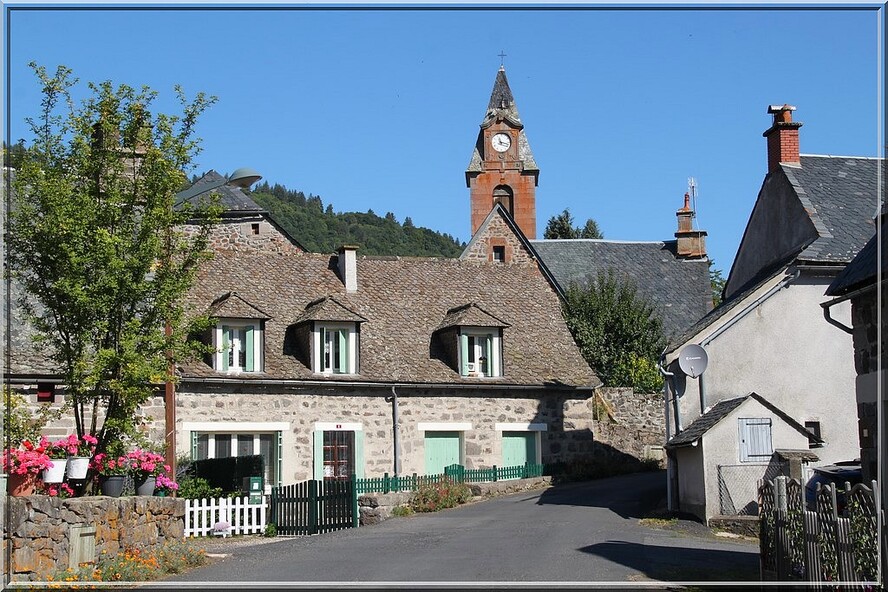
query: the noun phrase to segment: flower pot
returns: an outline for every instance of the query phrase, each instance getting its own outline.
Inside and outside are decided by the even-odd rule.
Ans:
[[[154,492],[154,496],[159,497],[165,497],[167,496],[167,492],[164,490],[159,490]]]
[[[65,472],[68,461],[65,459],[50,459],[51,467],[43,470],[43,481],[46,483],[60,483],[64,481]]]
[[[8,474],[8,491],[10,496],[25,496],[32,495],[36,489],[37,477],[35,473],[28,472],[24,474]]]
[[[100,480],[100,487],[102,495],[113,497],[121,497],[125,483],[125,476],[121,475],[112,475],[110,476],[102,476]]]
[[[153,496],[156,483],[156,477],[152,475],[145,477],[137,477],[134,483],[135,485],[136,495],[145,496]]]
[[[89,467],[90,459],[89,457],[73,457],[68,460],[67,471],[67,475],[68,479],[77,480],[86,478]]]

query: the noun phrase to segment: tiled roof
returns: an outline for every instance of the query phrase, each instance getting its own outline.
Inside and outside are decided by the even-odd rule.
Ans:
[[[561,286],[566,289],[573,283],[586,284],[596,279],[599,272],[605,272],[610,268],[629,277],[635,284],[640,295],[648,300],[662,316],[664,332],[668,337],[679,334],[707,313],[711,307],[711,290],[708,259],[680,259],[675,256],[675,241],[657,242],[626,242],[590,239],[554,239],[530,241],[534,248]]]
[[[297,324],[309,321],[352,322],[365,323],[367,319],[344,305],[334,298],[327,296],[309,303],[302,314],[297,317],[293,322]]]
[[[258,319],[266,319],[270,318],[266,313],[243,298],[235,292],[228,292],[215,300],[209,307],[209,314],[214,317],[225,318]]]
[[[260,206],[238,187],[223,185],[210,192],[218,194],[219,202],[226,214],[265,213],[265,209]],[[199,199],[207,197],[204,188],[222,181],[224,177],[212,169],[193,184],[190,188],[179,195],[176,206],[186,202],[190,202],[197,207]]]
[[[507,266],[437,258],[357,257],[358,292],[347,293],[336,271],[336,256],[307,253],[283,256],[268,253],[223,251],[204,264],[190,298],[198,307],[225,292],[233,290],[273,317],[266,324],[264,373],[242,373],[236,378],[386,382],[433,384],[484,384],[576,387],[590,387],[601,384],[579,352],[562,317],[559,298],[534,263]],[[309,304],[327,296],[366,320],[360,331],[360,373],[356,376],[316,376],[300,359],[283,353],[286,329],[300,320]],[[448,361],[447,349],[434,332],[452,309],[470,302],[508,326],[503,329],[503,354],[504,376],[490,379],[460,377],[455,361]],[[185,376],[223,376],[201,362],[182,368]]]
[[[878,237],[875,233],[863,248],[859,251],[855,257],[836,277],[825,293],[830,296],[839,296],[849,293],[866,285],[874,283],[876,279],[878,262],[877,258],[879,245]],[[884,242],[888,229],[888,215],[882,213],[881,232]],[[883,281],[888,273],[888,258],[883,250],[881,274]]]
[[[452,327],[463,326],[488,327],[497,327],[504,328],[510,325],[490,314],[474,303],[470,303],[448,310],[443,322],[435,329],[437,331]]]
[[[810,155],[801,155],[801,166],[781,165],[820,236],[798,254],[797,260],[801,262],[826,263],[848,263],[876,231],[872,221],[877,211],[879,200],[878,188],[879,174],[884,180],[886,172],[884,159],[853,157]]]

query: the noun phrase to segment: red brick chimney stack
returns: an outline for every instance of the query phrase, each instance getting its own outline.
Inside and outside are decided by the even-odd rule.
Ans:
[[[677,240],[676,249],[676,254],[682,258],[701,258],[706,256],[705,239],[707,232],[702,230],[693,230],[693,220],[695,213],[690,204],[690,194],[684,193],[684,206],[676,212],[678,223],[678,229],[675,235]]]
[[[767,139],[768,169],[769,173],[777,169],[780,163],[800,165],[799,150],[799,134],[798,129],[802,126],[801,122],[792,122],[792,111],[796,110],[796,106],[784,105],[770,105],[767,112],[773,115],[773,125],[762,134]]]

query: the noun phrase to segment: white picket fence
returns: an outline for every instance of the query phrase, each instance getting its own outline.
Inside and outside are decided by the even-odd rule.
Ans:
[[[267,504],[264,500],[261,504],[250,504],[248,495],[243,497],[207,499],[186,499],[185,526],[185,536],[201,536],[239,534],[258,534],[263,533],[266,526]],[[215,526],[220,523],[229,523],[230,528],[223,532],[216,531]]]

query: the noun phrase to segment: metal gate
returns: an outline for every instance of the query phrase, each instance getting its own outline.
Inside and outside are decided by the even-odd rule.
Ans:
[[[271,495],[271,513],[270,522],[275,523],[278,535],[311,535],[358,526],[359,518],[356,491],[356,479],[353,475],[347,480],[310,481],[272,488]]]

